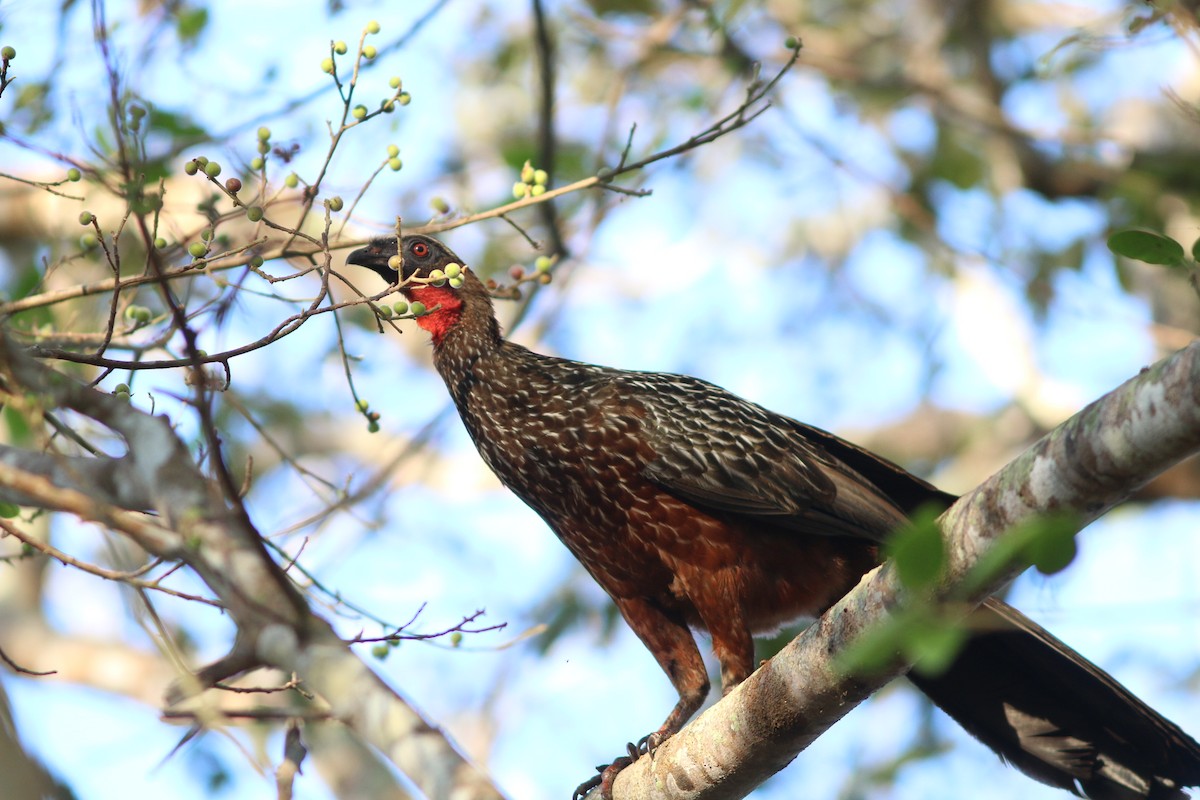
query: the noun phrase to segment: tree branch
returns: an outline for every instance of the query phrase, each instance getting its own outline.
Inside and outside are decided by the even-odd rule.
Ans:
[[[0,463],[47,478],[55,485],[88,493],[105,503],[129,510],[144,510],[153,507],[152,495],[147,487],[125,459],[108,457],[82,457],[31,451],[0,444]],[[20,505],[31,504],[31,499],[0,486],[0,500]]]
[[[112,396],[83,385],[35,361],[10,340],[0,337],[0,370],[10,389],[20,388],[48,407],[68,407],[105,425],[126,439],[129,469],[151,491],[158,518],[118,508],[81,489],[59,486],[48,478],[0,461],[0,489],[42,508],[68,512],[106,525],[128,536],[157,557],[184,561],[203,579],[237,625],[238,636],[229,655],[194,675],[185,675],[167,697],[177,699],[203,691],[221,679],[265,664],[299,676],[305,686],[328,703],[334,717],[388,756],[430,798],[464,797],[489,798],[501,796],[484,773],[464,758],[442,734],[368,668],[324,619],[314,614],[297,588],[266,552],[260,535],[243,516],[231,512],[196,466],[165,416],[152,416]]]
[[[1100,516],[1158,474],[1200,448],[1200,345],[1199,341],[1150,368],[1079,412],[950,508],[940,520],[950,553],[945,582],[935,593],[935,600],[959,603],[963,613],[1013,578],[1022,570],[1018,564],[966,597],[957,589],[992,544],[1014,526],[1048,513],[1075,513],[1079,528]],[[869,677],[844,675],[833,663],[862,632],[884,622],[904,600],[904,591],[887,563],[865,576],[857,587],[730,694],[657,749],[652,757],[643,757],[618,775],[613,791],[616,799],[742,797],[783,767],[842,716],[890,680],[906,672],[911,664],[898,663]]]

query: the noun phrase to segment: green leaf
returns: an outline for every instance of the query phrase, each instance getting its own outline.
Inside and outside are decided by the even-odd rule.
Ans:
[[[10,404],[6,404],[3,408],[3,418],[9,433],[9,443],[18,446],[28,446],[33,440],[32,430],[27,419]]]
[[[893,561],[902,584],[911,589],[921,589],[933,585],[943,573],[947,559],[946,547],[936,521],[940,511],[935,507],[927,506],[920,509],[913,515],[909,524],[889,537],[885,545],[885,553]]]
[[[1130,36],[1134,36],[1162,19],[1165,12],[1155,10],[1151,13],[1137,16],[1130,20],[1127,25],[1127,31]]]
[[[965,576],[961,585],[961,591],[968,595],[973,594],[982,586],[990,584],[1020,558],[1025,541],[1022,537],[1010,533],[997,539],[993,544],[979,559]]]
[[[1043,574],[1049,575],[1062,571],[1073,561],[1077,553],[1075,534],[1077,526],[1071,517],[1063,515],[1038,518],[1029,526],[1028,541],[1024,549],[1025,556]]]
[[[934,676],[943,674],[952,664],[957,657],[968,637],[968,633],[965,626],[961,621],[928,617],[918,620],[919,624],[914,625],[904,647],[905,652],[913,663],[913,669],[923,675]]]
[[[1153,264],[1177,266],[1184,262],[1184,249],[1177,241],[1156,232],[1143,229],[1126,229],[1110,235],[1107,244],[1110,250],[1119,255]]]
[[[37,132],[54,119],[53,87],[49,82],[41,81],[31,81],[19,86],[14,104],[14,108],[23,112],[22,118],[27,132],[32,133]]]
[[[969,634],[964,623],[958,620],[942,618],[936,611],[924,606],[901,609],[885,622],[864,632],[835,660],[834,667],[846,674],[869,674],[884,668],[900,657],[914,664],[914,668],[926,675],[936,675],[945,671],[959,654]]]
[[[159,132],[168,134],[184,143],[191,143],[207,141],[211,138],[209,133],[188,115],[165,111],[156,107],[150,107],[148,118],[150,127]]]
[[[947,181],[960,189],[968,189],[976,186],[982,181],[987,169],[984,159],[979,155],[977,142],[945,126],[939,128],[936,148],[929,164],[930,175]]]
[[[1193,244],[1191,249],[1191,253],[1193,260],[1200,261],[1200,239],[1197,239]]]
[[[1045,574],[1051,574],[1061,570],[1071,563],[1076,553],[1075,534],[1079,530],[1078,516],[1070,513],[1057,513],[1043,516],[1014,527],[995,541],[963,579],[961,590],[970,595],[1016,564],[1034,565]]]
[[[589,6],[598,17],[629,15],[649,16],[661,13],[655,0],[587,0]]]
[[[207,26],[209,19],[208,9],[202,8],[189,8],[185,7],[180,12],[176,22],[177,34],[181,42],[186,45],[193,45]]]
[[[7,502],[0,502],[0,518],[10,519],[16,517],[20,512],[20,508],[15,504]]]
[[[861,675],[873,673],[885,667],[901,654],[912,627],[911,615],[901,612],[880,625],[867,630],[858,637],[840,654],[834,659],[833,668],[846,675]]]

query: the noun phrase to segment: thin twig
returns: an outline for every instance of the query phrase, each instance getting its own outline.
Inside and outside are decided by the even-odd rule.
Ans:
[[[57,674],[57,670],[43,671],[36,671],[21,666],[15,662],[0,648],[0,659],[14,671],[21,674],[38,677],[42,677]]]
[[[161,585],[160,579],[153,581],[141,580],[138,576],[145,573],[148,567],[131,572],[109,570],[78,559],[22,531],[16,526],[6,520],[0,519],[0,529],[32,548],[64,564],[104,579],[126,584],[137,588],[156,591],[185,600],[191,600],[219,608],[223,607],[221,603],[210,598],[186,593]],[[155,561],[150,567],[161,562]]]

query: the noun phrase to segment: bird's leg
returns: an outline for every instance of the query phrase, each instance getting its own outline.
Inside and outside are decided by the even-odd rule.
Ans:
[[[709,691],[708,676],[691,631],[683,621],[643,601],[618,601],[618,606],[633,629],[655,656],[680,695],[680,699],[659,730],[628,746],[628,755],[618,758],[610,765],[599,767],[600,774],[576,789],[576,797],[580,797],[598,785],[603,799],[610,800],[613,782],[620,770],[631,764],[642,755],[650,753],[670,736],[678,732],[703,703]],[[726,603],[710,608],[698,602],[697,609],[712,638],[713,650],[721,665],[722,693],[727,694],[750,675],[754,668],[754,639],[738,605]]]
[[[672,735],[678,732],[703,703],[710,689],[708,674],[692,633],[682,616],[643,599],[613,598],[624,618],[653,655],[680,696],[677,704],[658,730],[627,746],[627,754],[616,759],[610,765],[598,767],[599,774],[580,785],[573,796],[576,800],[597,786],[601,788],[601,797],[611,800],[613,782],[618,773],[642,755],[650,753]]]
[[[618,608],[635,633],[652,653],[678,693],[680,699],[658,730],[645,737],[646,751],[651,751],[668,738],[678,732],[702,705],[710,690],[708,674],[694,637],[682,615],[665,610],[657,605],[641,599],[617,600]]]
[[[721,608],[710,609],[698,604],[697,609],[711,637],[713,651],[721,667],[721,682],[722,696],[726,695],[754,672],[754,642],[750,628],[737,604],[723,604]]]

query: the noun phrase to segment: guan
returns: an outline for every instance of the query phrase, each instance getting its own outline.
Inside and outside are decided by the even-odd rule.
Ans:
[[[543,355],[503,339],[487,289],[450,249],[433,238],[410,234],[398,253],[397,238],[381,238],[350,254],[347,262],[371,269],[427,310],[416,322],[431,335],[436,366],[479,453],[501,482],[537,512],[604,590],[668,676],[680,698],[659,729],[642,741],[649,750],[678,731],[704,702],[711,684],[691,629],[708,631],[727,693],[755,669],[753,636],[804,616],[820,615],[880,562],[880,544],[920,506],[948,507],[956,498],[861,447],[756,405],[702,380],[680,375],[624,371]],[[991,598],[977,612],[985,617],[952,665],[937,677],[910,675],[916,686],[963,727],[1010,763],[1036,780],[1094,798],[1187,798],[1181,787],[1200,785],[1200,745],[1095,666],[1013,608]],[[600,785],[607,798],[616,773],[632,759],[623,756],[580,788]]]

